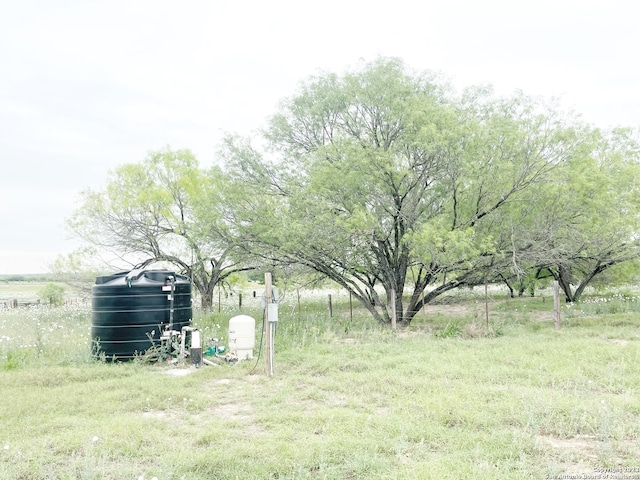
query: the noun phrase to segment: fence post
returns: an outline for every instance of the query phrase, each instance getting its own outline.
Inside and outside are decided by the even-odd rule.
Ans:
[[[484,286],[485,302],[485,315],[487,331],[488,331],[489,327],[489,311],[488,292],[487,277],[485,276]]]
[[[330,318],[332,318],[332,295],[330,294],[328,294],[328,306]]]
[[[264,328],[266,332],[265,350],[266,362],[266,370],[269,377],[273,377],[273,324],[270,320],[269,315],[269,306],[272,301],[272,276],[270,272],[266,272],[264,277],[265,281],[265,303]]]
[[[394,332],[397,328],[397,321],[396,306],[395,289],[392,289],[391,291],[390,306],[392,315],[391,318],[392,325],[392,329]]]
[[[560,298],[559,287],[559,283],[557,280],[553,282],[554,298],[554,326],[557,331],[561,328],[560,319]]]

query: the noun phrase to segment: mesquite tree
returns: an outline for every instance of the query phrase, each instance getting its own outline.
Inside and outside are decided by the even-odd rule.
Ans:
[[[69,221],[72,231],[86,242],[142,267],[158,262],[168,263],[176,267],[179,272],[190,277],[201,296],[201,305],[204,309],[211,307],[214,287],[224,281],[231,273],[249,268],[238,264],[233,260],[234,243],[227,236],[227,225],[221,214],[222,210],[220,192],[224,191],[225,177],[219,169],[202,170],[193,154],[187,150],[174,151],[167,149],[150,153],[143,162],[122,165],[110,174],[104,189],[83,191],[81,204]]]
[[[505,261],[496,241],[500,227],[493,222],[494,214],[545,179],[566,160],[577,141],[555,110],[521,94],[507,99],[494,98],[488,89],[471,89],[458,97],[433,76],[410,74],[398,60],[381,59],[342,76],[328,74],[308,80],[296,95],[283,102],[280,111],[273,116],[264,137],[270,152],[264,155],[247,140],[229,137],[224,151],[227,173],[253,195],[236,205],[233,225],[247,251],[274,262],[302,264],[322,274],[353,293],[380,323],[390,323],[394,314],[399,325],[408,325],[422,305],[452,288],[481,282],[498,261]]]

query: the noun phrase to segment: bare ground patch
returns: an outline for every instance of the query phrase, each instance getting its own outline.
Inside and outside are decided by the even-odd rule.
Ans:
[[[577,435],[572,438],[561,438],[550,435],[538,435],[535,440],[537,445],[543,447],[551,447],[556,463],[556,468],[560,468],[564,474],[594,474],[594,469],[620,465],[627,465],[629,461],[633,461],[639,457],[640,449],[636,441],[630,440],[604,440],[592,435]]]
[[[628,345],[629,341],[625,339],[608,339],[607,342],[616,345],[623,347],[625,347]]]
[[[233,403],[229,404],[215,405],[208,409],[208,414],[220,418],[231,421],[254,421],[254,416],[253,409],[251,405],[244,403]]]

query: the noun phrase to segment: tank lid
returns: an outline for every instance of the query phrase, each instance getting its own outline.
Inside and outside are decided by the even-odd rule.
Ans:
[[[96,277],[95,285],[96,284],[102,284],[107,283],[115,279],[125,276],[128,272],[124,271],[126,272],[120,272],[109,275],[101,276]]]
[[[187,278],[176,274],[175,272],[167,270],[143,269],[135,269],[130,271],[118,272],[111,275],[96,277],[95,284],[104,284],[119,279],[123,279],[128,285],[142,278],[146,278],[147,280],[164,283],[172,277],[177,281],[179,279],[183,281],[188,280]]]

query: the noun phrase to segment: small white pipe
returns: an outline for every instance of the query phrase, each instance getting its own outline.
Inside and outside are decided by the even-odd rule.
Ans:
[[[182,327],[181,336],[181,342],[180,351],[179,353],[182,358],[186,357],[186,351],[185,353],[186,348],[185,345],[186,337],[185,332],[190,331],[190,332],[197,331],[199,330],[195,328],[190,326],[184,326]]]

